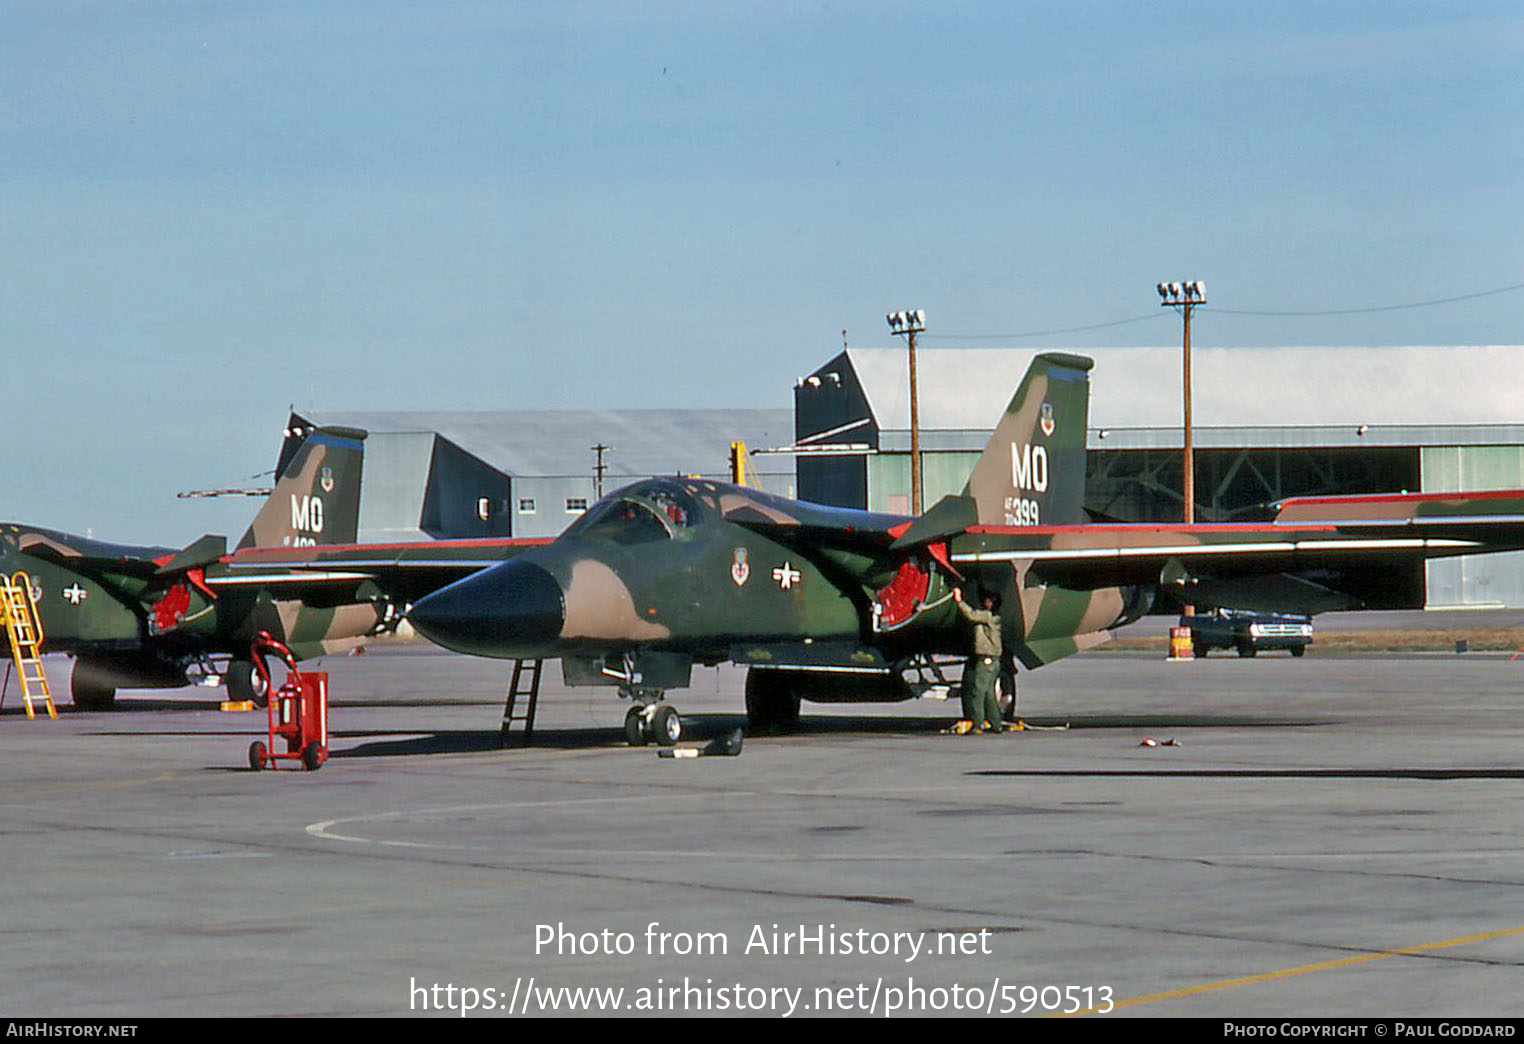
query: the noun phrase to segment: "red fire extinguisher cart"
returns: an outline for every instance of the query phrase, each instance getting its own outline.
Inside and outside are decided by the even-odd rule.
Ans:
[[[249,748],[249,764],[253,770],[278,769],[277,760],[298,761],[307,771],[316,771],[327,759],[327,672],[301,673],[289,648],[262,630],[252,644],[252,661],[264,680],[266,691],[271,693],[268,703],[268,742],[256,740]],[[266,658],[273,654],[286,664],[288,673],[285,683],[277,690],[272,686]],[[285,741],[285,752],[276,751],[277,738]]]

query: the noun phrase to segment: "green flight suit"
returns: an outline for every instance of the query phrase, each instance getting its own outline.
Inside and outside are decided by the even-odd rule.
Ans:
[[[985,723],[997,729],[1001,726],[1002,714],[995,691],[995,683],[999,673],[999,663],[1002,649],[999,615],[987,609],[974,609],[961,601],[956,603],[960,613],[974,625],[973,654],[966,666],[961,691],[964,718],[978,727]]]

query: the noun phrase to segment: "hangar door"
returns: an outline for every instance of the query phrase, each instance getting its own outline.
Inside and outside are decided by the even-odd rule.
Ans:
[[[1524,551],[1435,561],[1427,565],[1427,608],[1464,607],[1524,607]],[[1450,492],[1524,488],[1524,446],[1469,446],[1465,447],[1429,447],[1422,449],[1422,489],[1426,492]]]

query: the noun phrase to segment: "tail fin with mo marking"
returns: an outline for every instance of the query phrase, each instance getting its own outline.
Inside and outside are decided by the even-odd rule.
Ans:
[[[356,428],[318,427],[309,432],[281,471],[271,493],[238,545],[238,549],[253,547],[308,546],[353,543],[357,539],[365,431]]]
[[[977,501],[979,524],[997,526],[1071,525],[1084,522],[1086,443],[1091,358],[1063,353],[1043,353],[1034,359],[977,463],[962,494]]]

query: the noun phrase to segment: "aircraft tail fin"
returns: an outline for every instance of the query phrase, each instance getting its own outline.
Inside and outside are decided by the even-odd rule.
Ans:
[[[357,539],[365,430],[332,426],[313,428],[293,451],[281,454],[284,463],[271,494],[240,541],[237,549],[252,547],[307,546],[352,543]]]
[[[974,469],[963,494],[977,501],[979,524],[999,526],[1067,525],[1085,522],[1084,508],[1086,439],[1091,358],[1061,353],[1044,353],[1035,357]]]

